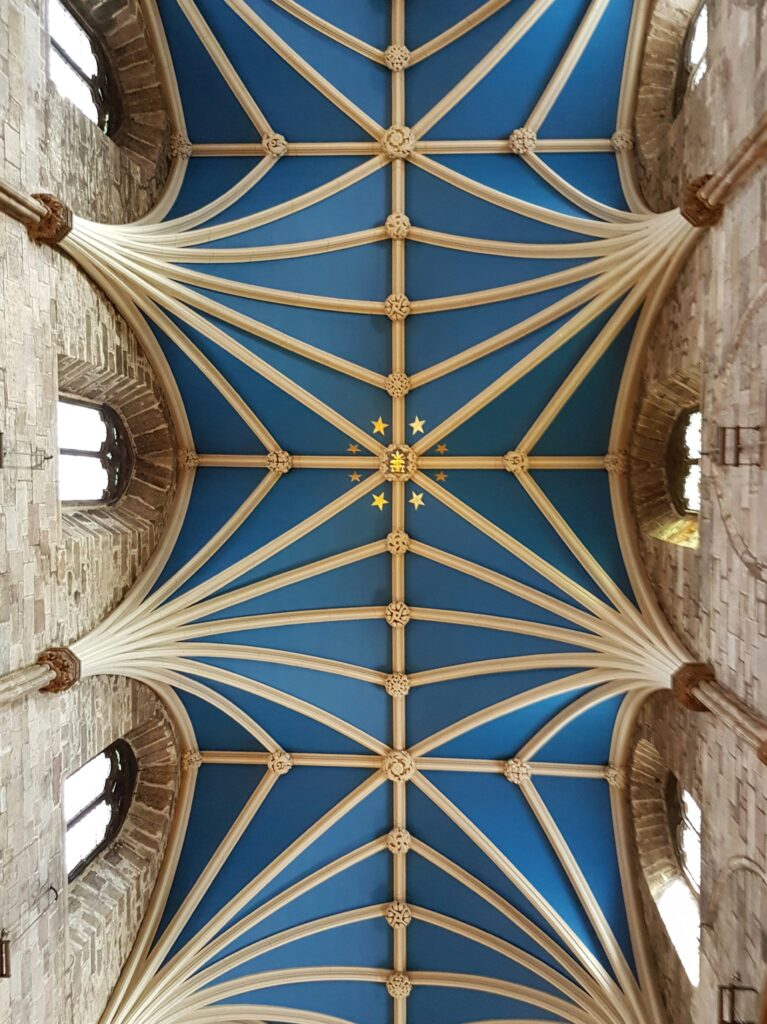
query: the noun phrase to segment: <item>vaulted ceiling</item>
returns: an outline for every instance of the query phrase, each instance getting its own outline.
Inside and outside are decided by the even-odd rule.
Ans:
[[[123,672],[156,686],[173,705],[189,750],[177,820],[161,884],[140,940],[104,1017],[105,1024],[385,1024],[456,1024],[561,1021],[577,1024],[643,1024],[660,1020],[629,871],[624,760],[636,705],[686,658],[653,603],[634,547],[623,476],[633,385],[653,311],[696,232],[679,214],[647,211],[634,184],[630,129],[647,4],[626,0],[206,0],[150,0],[146,8],[167,59],[178,156],[166,194],[154,214],[134,226],[97,225],[78,219],[63,246],[108,290],[138,332],[164,381],[185,452],[169,537],[124,605],[75,648],[86,672]]]

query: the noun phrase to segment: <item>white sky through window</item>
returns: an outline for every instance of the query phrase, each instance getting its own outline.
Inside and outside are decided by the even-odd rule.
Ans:
[[[102,794],[111,770],[111,759],[103,753],[89,761],[64,781],[64,811],[67,824],[66,839],[66,860],[68,874],[103,841],[111,818],[111,808],[103,799],[74,824],[68,824]]]
[[[60,501],[96,501],[101,499],[108,484],[108,473],[96,457],[76,455],[59,455],[59,475]]]
[[[701,467],[696,463],[690,466],[684,482],[684,500],[687,508],[692,512],[699,512],[701,503]],[[685,431],[685,443],[689,459],[697,459],[701,458],[702,438],[702,416],[700,410],[692,413]]]
[[[98,804],[74,825],[67,829],[66,840],[66,865],[68,874],[97,847],[103,840],[111,818],[111,810],[107,802],[103,801]]]
[[[701,10],[697,18],[693,31],[690,43],[690,61],[693,67],[697,66],[706,56],[708,44],[708,11],[705,5]]]
[[[102,793],[111,769],[110,759],[105,754],[101,754],[89,761],[64,781],[64,801],[65,817],[67,822],[71,821],[86,806]]]
[[[663,892],[658,902],[658,909],[671,940],[692,985],[697,987],[700,979],[700,915],[698,903],[691,889],[682,878],[676,878]]]
[[[707,59],[708,41],[708,11],[707,6],[703,6],[700,11],[695,22],[690,39],[689,54],[689,63],[692,70],[690,84],[694,88],[700,82],[707,69],[708,63]]]
[[[107,436],[107,428],[97,408],[59,401],[57,408],[58,448],[65,448],[97,452]]]
[[[49,15],[48,24],[50,35],[80,69],[87,78],[95,76],[98,69],[97,62],[87,35],[59,0],[49,0]],[[60,94],[76,105],[86,117],[95,123],[99,123],[99,112],[88,85],[62,57],[52,45],[49,52],[49,64],[50,76]]]
[[[59,453],[59,484],[61,501],[84,501],[101,499],[108,484],[108,473],[96,455],[107,436],[107,427],[98,409],[62,401],[57,404],[58,449],[74,449],[80,451],[93,452],[95,456],[65,454]]]
[[[50,35],[88,77],[93,77],[97,72],[97,62],[87,35],[60,0],[49,0],[49,29]]]

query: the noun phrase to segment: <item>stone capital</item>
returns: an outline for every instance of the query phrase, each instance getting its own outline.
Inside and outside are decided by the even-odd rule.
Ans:
[[[28,226],[28,234],[31,240],[52,245],[56,245],[68,235],[72,228],[72,211],[68,206],[51,194],[47,193],[33,193],[32,198],[44,205],[47,211],[40,221]]]
[[[677,702],[689,711],[701,713],[708,710],[704,704],[695,696],[694,689],[700,682],[715,680],[714,671],[710,665],[700,662],[690,662],[681,666],[672,676],[672,692]]]
[[[680,194],[679,207],[682,216],[695,227],[702,228],[712,226],[720,220],[723,210],[722,205],[712,205],[701,196],[700,191],[712,176],[708,174],[694,179],[684,185]]]
[[[79,681],[81,674],[81,664],[79,659],[69,648],[61,647],[52,647],[41,653],[37,659],[37,663],[45,666],[55,672],[55,676],[47,685],[42,688],[41,692],[54,693],[59,693],[67,691]]]

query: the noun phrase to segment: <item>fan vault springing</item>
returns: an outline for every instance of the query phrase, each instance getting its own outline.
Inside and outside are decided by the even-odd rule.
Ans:
[[[639,349],[658,302],[698,232],[675,211],[653,215],[642,203],[633,180],[630,124],[647,5],[641,0],[392,0],[166,0],[147,10],[166,60],[175,108],[177,157],[167,192],[153,216],[128,227],[77,221],[62,246],[101,283],[139,332],[166,384],[184,453],[172,530],[145,577],[106,622],[74,646],[85,673],[122,672],[155,686],[175,708],[189,747],[179,815],[160,885],[135,951],[104,1015],[104,1024],[339,1024],[456,1024],[563,1021],[573,1024],[649,1024],[660,1020],[627,866],[624,756],[636,704],[687,659],[651,600],[634,548],[626,510],[624,446]]]

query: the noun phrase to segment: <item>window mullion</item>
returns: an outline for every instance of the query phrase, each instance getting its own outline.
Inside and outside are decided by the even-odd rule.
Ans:
[[[73,827],[81,821],[91,811],[102,802],[109,803],[105,792],[103,789],[95,798],[71,819],[66,822],[66,826],[67,830]]]
[[[94,79],[84,72],[84,71],[71,56],[65,48],[51,35],[50,42],[52,47],[56,52],[69,66],[86,85],[91,89]]]

